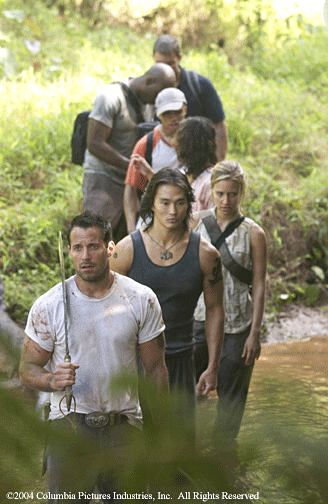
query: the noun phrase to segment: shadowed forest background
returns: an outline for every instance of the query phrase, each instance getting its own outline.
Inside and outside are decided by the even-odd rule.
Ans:
[[[0,271],[4,281],[6,306],[12,318],[22,325],[34,300],[60,279],[57,251],[57,234],[81,208],[82,167],[70,164],[70,140],[74,118],[78,112],[89,109],[100,87],[105,83],[142,74],[152,63],[152,45],[157,35],[165,31],[175,35],[182,41],[183,65],[210,78],[222,98],[229,134],[228,159],[239,160],[247,172],[249,185],[244,211],[265,229],[269,243],[268,311],[273,314],[294,301],[310,306],[327,303],[328,231],[328,156],[328,32],[299,15],[280,20],[276,15],[269,0],[168,0],[140,2],[73,0],[0,0],[0,223]],[[328,490],[323,471],[327,466],[327,438],[308,436],[307,426],[297,431],[286,423],[278,435],[271,427],[272,418],[263,418],[262,423],[241,448],[243,464],[262,460],[256,441],[263,435],[277,457],[257,485],[265,485],[279,474],[280,499],[273,494],[263,504],[327,503]],[[28,402],[6,390],[0,389],[1,429],[0,490],[42,488],[38,474],[44,427],[37,419]],[[137,450],[130,463],[138,462],[139,483],[142,488],[143,473],[157,474],[156,455],[165,449],[167,476],[162,488],[173,488],[176,465],[187,465],[187,472],[197,479],[197,489],[215,487],[219,479],[226,491],[231,483],[231,474],[206,452],[195,455],[180,445],[181,431],[172,432],[172,419],[165,418],[165,404],[158,404],[163,410],[163,432],[157,440],[151,432],[151,456]],[[303,389],[295,393],[294,414],[306,403],[309,409],[317,407]],[[266,393],[279,402],[279,384],[268,381]],[[237,487],[242,490],[248,486],[240,473]]]

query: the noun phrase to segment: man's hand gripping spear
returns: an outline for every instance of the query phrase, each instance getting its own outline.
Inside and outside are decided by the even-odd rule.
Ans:
[[[71,357],[69,352],[68,335],[68,313],[67,296],[65,276],[65,267],[64,262],[63,245],[62,234],[63,233],[59,232],[58,245],[58,250],[61,274],[62,292],[64,312],[64,319],[65,341],[65,353],[64,362],[71,363]],[[72,399],[74,404],[74,411],[76,408],[76,401],[74,396],[72,392],[72,386],[65,386],[65,394],[61,400],[59,404],[59,408],[62,412],[61,405],[62,401],[66,398],[66,406],[69,413],[70,409],[71,409]]]

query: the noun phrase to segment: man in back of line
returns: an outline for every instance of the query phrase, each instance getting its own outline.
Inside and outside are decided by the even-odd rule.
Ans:
[[[49,490],[52,493],[85,491],[90,492],[97,486],[101,494],[118,489],[117,483],[126,464],[131,446],[131,437],[135,436],[142,421],[141,411],[135,384],[127,384],[119,391],[111,389],[112,380],[121,373],[127,373],[135,380],[137,376],[137,350],[147,376],[162,390],[168,390],[167,371],[164,360],[164,326],[160,306],[154,293],[148,288],[128,278],[112,272],[109,268],[109,258],[115,249],[110,237],[110,228],[103,218],[86,212],[73,219],[68,232],[69,253],[76,273],[66,281],[69,312],[68,325],[68,341],[72,362],[64,362],[65,352],[65,319],[61,284],[57,284],[34,303],[29,314],[20,371],[23,384],[40,391],[51,392],[50,428],[52,441],[47,446],[47,466]],[[74,442],[76,432],[86,444],[78,450],[74,443],[68,447],[60,442],[60,434],[63,428]],[[76,402],[76,409],[67,410],[66,403],[62,400],[66,386],[71,386]],[[66,500],[62,502],[90,502],[86,499]]]
[[[143,105],[154,103],[156,96],[163,88],[176,86],[176,77],[172,68],[164,63],[153,65],[144,75],[119,83],[108,84],[97,97],[89,117],[87,137],[87,148],[84,161],[83,193],[84,197],[83,208],[101,215],[111,223],[115,242],[126,234],[126,229],[123,211],[123,202],[124,180],[133,148],[137,140],[137,124],[143,121]]]
[[[194,72],[189,71],[180,66],[181,57],[181,49],[178,41],[174,36],[167,34],[159,36],[155,43],[153,49],[153,56],[156,63],[165,63],[171,66],[176,74],[177,82],[177,86],[184,94],[187,100],[188,107],[187,116],[202,116],[208,118],[214,123],[216,131],[217,157],[217,161],[223,160],[226,155],[228,142],[228,138],[223,107],[220,97],[209,79]]]

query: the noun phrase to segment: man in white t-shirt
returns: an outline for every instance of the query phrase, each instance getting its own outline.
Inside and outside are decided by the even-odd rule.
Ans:
[[[66,281],[68,316],[68,344],[72,362],[63,362],[66,353],[64,307],[61,283],[56,285],[38,299],[31,308],[28,319],[20,372],[23,383],[40,391],[51,392],[51,431],[64,426],[72,435],[76,430],[86,439],[97,439],[97,449],[110,459],[115,459],[115,471],[98,470],[90,463],[90,452],[77,454],[74,463],[50,443],[48,447],[47,465],[49,490],[52,494],[65,491],[80,491],[91,492],[95,485],[104,494],[116,488],[117,471],[123,468],[129,451],[128,437],[142,421],[137,386],[128,385],[118,392],[111,388],[112,379],[123,373],[137,379],[137,350],[146,373],[159,387],[168,388],[167,371],[164,360],[164,326],[160,307],[157,298],[152,290],[128,278],[110,271],[109,260],[115,245],[110,239],[110,227],[102,217],[86,212],[72,220],[68,234],[69,252],[76,274]],[[71,386],[76,403],[69,412],[63,399],[65,388]],[[88,497],[79,496],[78,501],[89,502]],[[72,481],[72,465],[77,479]],[[56,502],[50,498],[49,502]]]
[[[151,166],[154,173],[158,172],[161,168],[181,168],[181,164],[178,160],[175,145],[175,135],[182,120],[186,117],[187,111],[187,101],[183,92],[175,88],[166,88],[157,95],[155,102],[156,115],[160,119],[160,123],[152,133],[150,154],[151,152],[151,160],[147,158],[147,147],[149,134],[141,138],[135,146],[132,154],[125,179],[124,200],[124,211],[127,225],[127,229],[129,233],[135,230],[140,203],[139,202],[138,191],[143,192],[148,182],[147,177],[143,175],[140,165],[146,159]]]

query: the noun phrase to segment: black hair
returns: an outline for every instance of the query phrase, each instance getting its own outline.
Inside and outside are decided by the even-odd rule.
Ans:
[[[70,236],[72,231],[74,227],[78,227],[86,229],[93,227],[98,227],[102,232],[102,238],[107,246],[112,237],[112,228],[110,223],[100,215],[93,213],[89,211],[86,211],[81,214],[74,217],[69,226],[67,233],[67,241],[70,246]]]
[[[184,223],[187,228],[192,209],[192,204],[195,200],[192,188],[185,174],[184,174],[178,169],[165,167],[159,170],[151,179],[145,191],[141,201],[140,214],[143,220],[147,223],[147,227],[150,227],[153,223],[153,213],[152,209],[154,202],[157,190],[160,185],[173,185],[178,187],[183,190],[188,205],[186,217]]]
[[[167,55],[173,53],[180,58],[181,54],[180,45],[178,41],[174,36],[168,34],[164,34],[160,36],[159,36],[155,42],[153,48],[153,54],[158,53]]]
[[[183,120],[180,124],[176,134],[176,149],[178,158],[181,164],[185,166],[187,173],[191,175],[195,178],[203,172],[207,168],[217,163],[216,146],[216,133],[214,125],[209,119],[202,117],[190,117]]]

